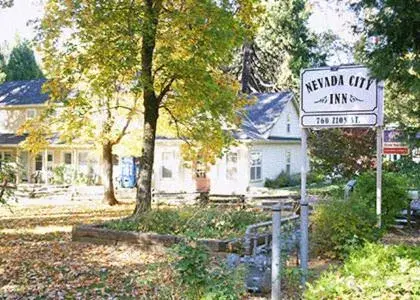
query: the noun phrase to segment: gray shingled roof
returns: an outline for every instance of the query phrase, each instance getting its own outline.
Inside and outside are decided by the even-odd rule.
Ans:
[[[7,134],[0,134],[0,145],[16,145],[25,140],[26,136],[25,135],[19,136],[15,134],[11,134],[5,133]]]
[[[0,85],[0,106],[19,105],[33,105],[42,104],[46,102],[48,98],[48,94],[42,93],[42,86],[46,79],[37,79],[35,80],[31,80],[13,81],[4,83]]]
[[[292,100],[293,96],[293,92],[282,92],[278,93],[252,94],[251,96],[256,97],[256,102],[246,108],[246,114],[243,118],[244,120],[240,129],[235,133],[235,137],[241,139],[265,139],[267,134],[273,127],[288,102]]]

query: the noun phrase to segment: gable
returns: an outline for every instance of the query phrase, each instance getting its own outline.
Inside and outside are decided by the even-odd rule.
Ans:
[[[299,117],[298,112],[295,105],[294,105],[293,101],[289,101],[286,105],[279,117],[277,119],[274,125],[270,131],[267,135],[267,138],[271,139],[280,138],[294,138],[302,136],[300,132]],[[290,121],[288,122],[288,116]],[[290,130],[288,132],[288,126]],[[289,123],[289,127],[288,124]]]

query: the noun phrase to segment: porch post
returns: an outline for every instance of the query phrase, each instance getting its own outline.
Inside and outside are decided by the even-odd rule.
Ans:
[[[73,186],[76,180],[77,172],[78,169],[77,164],[77,151],[78,150],[74,149],[72,151],[72,182]]]
[[[43,155],[43,165],[42,163],[43,170],[44,184],[47,185],[48,185],[48,170],[47,166],[48,160],[48,151],[49,150],[45,149]]]
[[[27,171],[28,183],[32,183],[31,164],[33,163],[32,158],[31,152],[29,150],[28,152],[28,156]]]
[[[15,162],[16,164],[16,185],[20,183],[21,177],[20,171],[21,173],[20,166],[20,156],[21,154],[20,150],[17,149],[16,152]]]

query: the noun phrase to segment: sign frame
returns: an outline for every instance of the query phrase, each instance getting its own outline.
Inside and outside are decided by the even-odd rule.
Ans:
[[[357,127],[362,128],[383,126],[383,107],[381,91],[383,87],[383,82],[371,77],[364,78],[362,82],[370,81],[369,88],[372,84],[375,90],[369,93],[373,93],[374,101],[370,100],[370,102],[374,104],[373,108],[369,109],[352,109],[321,111],[322,110],[309,111],[305,106],[303,91],[304,87],[304,74],[307,74],[311,72],[317,72],[324,71],[337,72],[341,70],[363,70],[368,76],[369,70],[366,66],[360,65],[340,65],[342,66],[311,68],[301,70],[300,79],[300,101],[299,105],[300,111],[299,123],[302,128],[353,128]],[[347,116],[354,117],[360,117],[369,119],[374,118],[374,122],[360,123],[351,122],[347,124],[327,124],[305,124],[304,120],[309,118],[309,117],[322,118],[329,120],[329,118],[343,118]],[[333,76],[336,74],[330,74],[327,72],[319,78],[328,78],[328,76]],[[342,84],[343,89],[349,89],[350,85],[347,86]],[[334,89],[340,90],[338,87]]]

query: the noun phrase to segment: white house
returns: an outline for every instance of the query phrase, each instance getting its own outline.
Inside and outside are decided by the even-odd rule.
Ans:
[[[284,92],[283,93],[261,94],[255,94],[257,99],[256,103],[247,108],[247,114],[240,129],[234,133],[239,145],[229,149],[228,153],[216,162],[206,174],[211,193],[222,194],[238,194],[246,192],[251,187],[263,187],[266,179],[273,179],[283,171],[292,174],[300,172],[301,159],[300,144],[300,131],[298,114],[292,93]],[[156,142],[154,176],[153,184],[156,192],[195,192],[197,188],[194,171],[185,167],[181,158],[180,147],[182,141],[174,139],[158,139]]]
[[[231,148],[226,155],[217,161],[215,165],[205,172],[205,183],[212,193],[228,194],[235,193],[243,193],[251,187],[263,187],[266,178],[274,179],[282,170],[291,174],[299,173],[301,160],[300,147],[300,135],[298,114],[292,93],[285,92],[270,94],[255,94],[257,101],[252,106],[248,107],[241,128],[234,133],[239,145]],[[0,159],[15,161],[23,167],[18,177],[18,182],[34,182],[37,174],[42,174],[41,181],[48,183],[48,179],[54,168],[65,167],[87,175],[92,174],[97,178],[96,182],[100,182],[100,156],[91,145],[65,144],[56,139],[43,151],[37,154],[31,154],[20,147],[26,137],[17,135],[16,131],[25,120],[35,117],[45,106],[49,96],[42,93],[42,85],[45,80],[38,80],[10,82],[0,85]],[[196,177],[201,173],[186,167],[181,157],[181,145],[182,141],[178,139],[158,138],[156,142],[153,182],[155,191],[172,193],[185,192],[189,193],[197,191],[197,183],[204,180]],[[119,169],[117,165],[115,171]]]

